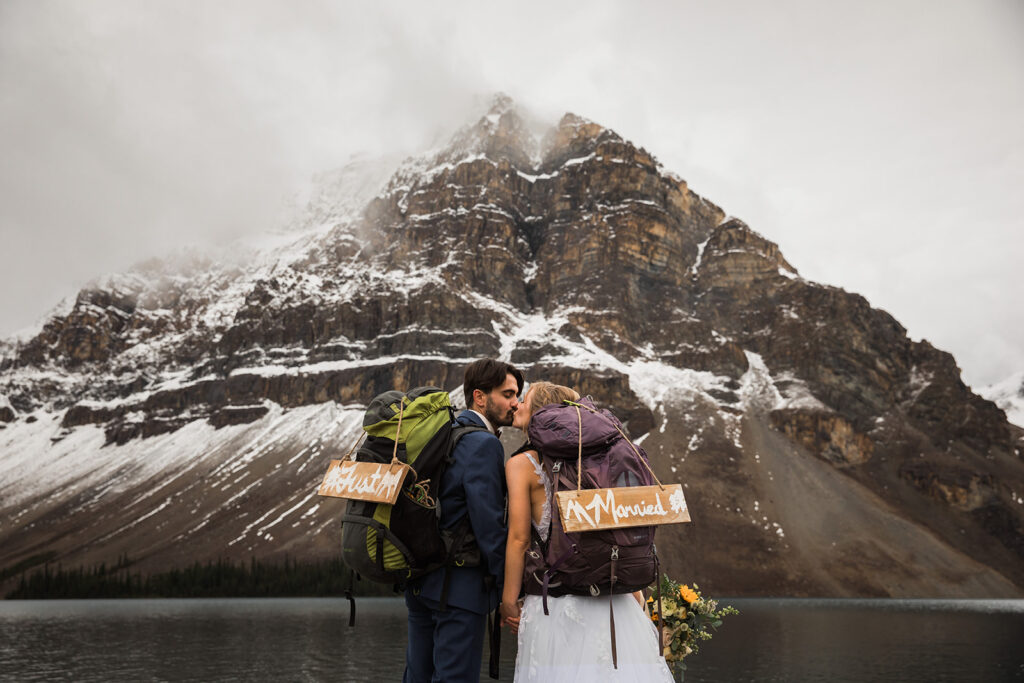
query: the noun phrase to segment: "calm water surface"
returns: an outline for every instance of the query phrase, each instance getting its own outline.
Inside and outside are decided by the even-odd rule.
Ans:
[[[401,599],[361,598],[356,628],[347,627],[348,603],[342,599],[251,599],[80,601],[0,601],[0,681],[400,681],[404,665],[405,609]],[[708,681],[922,681],[1024,681],[1024,601],[872,601],[735,599],[725,601],[741,609],[690,663],[685,680],[689,683]],[[501,681],[512,681],[515,652],[513,639],[505,634]]]

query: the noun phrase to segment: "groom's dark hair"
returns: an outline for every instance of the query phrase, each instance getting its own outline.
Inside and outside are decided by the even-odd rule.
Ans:
[[[511,364],[493,359],[485,358],[473,362],[466,368],[464,376],[464,394],[467,408],[473,408],[473,393],[477,388],[486,393],[503,384],[509,374],[513,375],[517,383],[518,389],[517,393],[521,393],[524,385],[524,377],[522,372]]]

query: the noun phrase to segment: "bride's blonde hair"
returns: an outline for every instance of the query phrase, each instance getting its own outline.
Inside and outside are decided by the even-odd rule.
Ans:
[[[527,393],[531,398],[531,413],[547,405],[558,404],[565,400],[570,400],[574,401],[580,398],[579,393],[569,387],[564,386],[545,381],[532,382]]]

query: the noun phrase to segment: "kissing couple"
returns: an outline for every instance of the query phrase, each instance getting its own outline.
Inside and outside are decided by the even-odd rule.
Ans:
[[[482,358],[466,367],[463,387],[467,408],[455,418],[459,424],[485,428],[468,432],[458,441],[438,489],[441,529],[453,529],[468,516],[471,552],[462,554],[457,566],[439,569],[408,582],[405,593],[408,616],[408,639],[404,683],[479,681],[484,637],[489,613],[500,607],[500,620],[518,639],[515,682],[606,681],[669,682],[674,680],[661,654],[656,630],[645,609],[642,591],[612,595],[560,594],[555,585],[541,595],[535,573],[528,571],[527,555],[548,541],[554,509],[550,471],[542,467],[545,451],[528,442],[506,461],[497,429],[511,425],[530,435],[531,417],[544,407],[580,400],[580,394],[571,388],[543,381],[532,382],[524,395],[524,374],[509,363]],[[587,431],[581,416],[579,426],[580,450]]]

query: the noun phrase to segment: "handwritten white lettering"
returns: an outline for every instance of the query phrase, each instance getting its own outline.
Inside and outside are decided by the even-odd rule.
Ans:
[[[370,498],[383,501],[391,500],[395,497],[407,471],[407,467],[345,461],[330,469],[325,477],[319,491],[321,495],[340,497],[349,497]]]
[[[656,525],[691,521],[684,502],[680,503],[682,497],[681,486],[677,484],[666,486],[630,487],[559,492],[557,496],[564,526],[568,532],[624,526]]]
[[[589,525],[594,526],[595,522],[586,511],[586,509],[577,501],[579,500],[570,499],[567,508],[566,517],[573,516],[576,521],[586,521]]]

